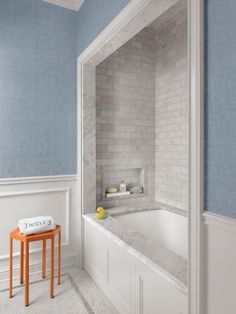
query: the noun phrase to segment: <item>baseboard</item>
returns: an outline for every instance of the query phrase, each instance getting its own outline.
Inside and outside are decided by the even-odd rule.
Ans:
[[[68,256],[62,256],[61,261],[61,268],[63,268],[76,265],[76,261],[77,255],[72,255]],[[29,264],[30,270],[30,275],[33,275],[41,272],[42,270],[42,260],[37,260],[35,261],[34,261]],[[9,279],[9,267],[2,267],[0,270],[0,284],[8,281]],[[13,279],[17,279],[21,276],[19,276],[20,270],[20,264],[16,264],[18,265],[13,265]],[[46,273],[48,274],[50,273],[50,269],[47,265],[46,269]],[[55,260],[55,262],[54,269],[57,270],[57,260]],[[50,259],[47,259],[46,264],[49,265],[50,263]]]

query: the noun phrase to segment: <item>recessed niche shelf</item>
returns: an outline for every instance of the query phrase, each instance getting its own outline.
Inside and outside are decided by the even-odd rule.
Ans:
[[[102,169],[101,183],[102,185],[102,200],[111,200],[131,198],[141,197],[145,195],[144,176],[144,169],[143,167],[131,166],[121,166],[113,165],[115,166],[108,165],[110,166],[103,166]],[[125,181],[126,184],[140,185],[144,188],[144,193],[140,194],[119,195],[110,197],[106,197],[106,189],[110,187],[115,187],[119,190],[119,186],[121,182],[121,181]]]
[[[132,193],[128,192],[130,191],[122,192],[117,191],[119,192],[110,193],[106,193],[106,198],[120,197],[124,196],[128,196]]]
[[[140,198],[148,195],[147,194],[147,193],[144,192],[140,194],[134,194],[124,195],[109,197],[104,197],[103,200],[109,200],[107,201],[114,200],[127,199],[136,198]]]

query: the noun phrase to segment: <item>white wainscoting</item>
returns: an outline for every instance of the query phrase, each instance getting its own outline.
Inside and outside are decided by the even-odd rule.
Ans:
[[[236,314],[236,220],[224,217],[207,212],[203,214],[204,219],[203,238],[202,271],[203,269],[202,280],[203,280],[202,285],[203,314]]]
[[[78,224],[77,201],[77,175],[73,176],[61,176],[11,179],[0,180],[0,271],[0,281],[5,281],[8,277],[8,268],[9,240],[8,235],[10,231],[17,227],[17,223],[21,218],[45,215],[49,215],[53,216],[58,224],[62,225],[62,266],[75,264],[77,259],[78,237]],[[31,273],[41,270],[41,243],[32,243],[30,246],[30,269]],[[19,276],[19,245],[18,241],[14,241],[14,276]],[[49,250],[47,253],[47,260],[49,260]]]

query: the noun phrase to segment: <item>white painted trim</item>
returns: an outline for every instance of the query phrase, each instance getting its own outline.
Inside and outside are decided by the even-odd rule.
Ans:
[[[50,189],[34,190],[30,190],[20,191],[14,192],[0,193],[0,198],[5,197],[17,196],[22,195],[39,194],[52,193],[69,192],[70,188],[59,188],[57,189]]]
[[[61,267],[63,270],[63,268],[75,265],[76,255],[68,255],[66,256],[61,256]],[[37,259],[39,260],[31,261],[29,264],[30,271],[32,268],[36,269],[30,272],[30,275],[41,273],[42,269],[42,261],[41,259]],[[9,268],[8,266],[6,267],[2,267],[0,270],[0,275],[2,275],[7,278],[5,279],[0,280],[0,284],[7,282],[9,280],[8,278]],[[20,266],[20,264],[13,264],[13,272],[19,274]],[[50,264],[50,260],[51,259],[47,258],[46,262],[46,266]],[[51,268],[47,267],[46,270],[47,273],[49,273]],[[18,279],[19,277],[19,275],[15,275],[17,276],[14,276],[14,280]],[[56,260],[55,263],[55,267],[54,265],[55,271],[58,267],[57,266]]]
[[[80,55],[78,58],[78,62],[82,64],[88,62],[91,57],[96,53],[99,48],[111,39],[111,37],[115,35],[119,31],[121,27],[128,23],[128,21],[132,19],[136,14],[142,10],[142,8],[146,6],[150,1],[151,0],[131,0],[125,7],[111,22],[92,42]]]
[[[83,193],[82,192],[82,176],[83,172],[82,157],[83,152],[82,137],[83,137],[82,132],[83,128],[82,125],[83,121],[82,114],[82,96],[80,92],[78,92],[82,90],[82,79],[81,81],[82,73],[82,64],[77,60],[77,169],[78,173],[77,196],[78,218],[77,216],[78,234],[78,251],[81,254],[78,254],[77,265],[82,268],[84,268],[84,240],[83,217],[82,219],[83,212],[82,203],[83,205],[82,197]]]
[[[8,204],[8,202],[12,202],[12,209],[16,210],[19,203],[19,197],[24,199],[26,201],[24,209],[29,216],[31,215],[30,208],[27,204],[27,200],[32,201],[36,195],[47,202],[53,202],[51,203],[45,203],[45,207],[54,206],[54,211],[58,213],[59,219],[63,214],[63,234],[62,245],[63,249],[62,260],[67,262],[69,260],[75,264],[79,254],[78,247],[78,225],[76,224],[77,212],[77,201],[76,197],[77,191],[77,175],[72,176],[54,176],[46,177],[3,179],[0,186],[0,204]],[[6,265],[9,258],[6,248],[5,248],[0,257],[0,281],[8,277],[8,268]],[[34,271],[34,266],[42,249],[40,248],[32,246],[29,251],[32,255],[32,266]],[[60,208],[63,210],[58,212],[56,207],[54,205],[54,199],[56,203],[59,199],[63,199],[63,203],[59,203]],[[15,266],[16,265],[19,257],[19,251],[17,250],[13,253]],[[9,229],[16,224],[16,220],[12,219],[14,221],[11,226],[11,219],[8,223]],[[40,208],[37,208],[37,213],[40,213]],[[14,277],[19,274],[15,271]],[[4,217],[4,213],[2,211],[2,217]],[[55,243],[55,247],[57,247],[57,243]],[[73,255],[73,259],[69,257]],[[41,269],[38,264],[38,269]]]
[[[77,175],[58,175],[54,176],[43,176],[27,177],[9,178],[4,178],[0,179],[0,185],[26,184],[31,183],[45,182],[70,181],[76,181],[78,177]]]
[[[45,189],[37,190],[31,190],[19,191],[3,193],[0,194],[0,199],[6,197],[10,197],[28,195],[44,194],[51,193],[66,193],[66,238],[65,242],[62,243],[62,247],[63,246],[69,245],[69,232],[70,206],[70,199],[69,192],[70,194],[70,189],[71,188],[68,187],[64,188]],[[2,255],[1,257],[0,255],[0,260],[7,259],[10,257],[7,255]],[[31,252],[37,252],[42,250],[40,249],[34,249],[36,250],[31,250]],[[12,255],[14,256],[12,257],[19,256],[19,253],[16,253]]]
[[[190,158],[189,167],[190,171],[189,186],[189,275],[189,280],[188,284],[189,290],[189,314],[201,314],[200,303],[200,288],[201,230],[202,224],[201,224],[203,204],[203,110],[202,91],[203,77],[202,73],[203,67],[202,57],[203,47],[203,0],[188,0],[188,4],[189,8],[188,12],[189,54],[189,62],[190,110],[189,114],[190,120],[189,134],[190,152]],[[118,38],[120,30],[124,27],[152,1],[150,0],[133,0],[124,8],[104,30],[85,50],[77,59],[78,91],[78,112],[80,112],[80,117],[78,116],[78,123],[81,127],[78,131],[80,153],[83,153],[82,136],[83,127],[82,114],[82,82],[83,72],[85,64],[95,66],[103,60],[99,55],[99,49],[104,46],[108,48],[108,56],[111,50],[108,44],[117,36]],[[83,249],[83,223],[81,219],[82,208],[80,214],[81,236],[81,241],[80,248]],[[81,167],[80,176],[78,179],[80,188],[79,192],[81,192],[82,186],[83,174],[83,170]],[[81,194],[81,209],[83,204],[82,193]],[[144,21],[147,25],[152,21]],[[78,165],[80,160],[78,158]]]
[[[230,233],[236,235],[236,219],[231,218],[227,217],[217,214],[209,212],[205,212],[203,215],[203,221],[205,225],[210,226],[214,228],[219,229],[227,233]]]
[[[203,37],[204,34],[203,29],[203,0],[189,0],[189,27],[190,31],[189,35],[190,45],[190,54],[189,58],[190,64],[190,210],[189,243],[190,247],[189,254],[189,313],[194,314],[202,314],[202,301],[201,292],[203,293],[201,276],[202,272],[201,268],[202,252],[202,224],[203,202],[203,181],[204,183],[203,167],[204,163],[203,158],[203,143],[204,139],[203,118],[204,111],[203,106],[203,59],[203,46],[204,42]]]
[[[204,294],[202,297],[204,306],[202,309],[202,314],[220,314],[224,313],[231,314],[235,314],[236,304],[235,292],[236,286],[236,280],[235,282],[236,274],[235,264],[236,258],[236,219],[226,217],[210,212],[205,212],[203,215],[203,234],[205,234],[205,242],[203,243],[204,251],[204,263],[202,269],[204,273],[203,281],[205,285],[203,286],[204,290],[203,289]]]
[[[1,255],[0,257],[0,261],[5,260],[9,260],[9,255],[7,254],[5,255]],[[40,252],[43,250],[40,248],[36,248],[38,249],[30,249],[30,253],[32,253],[30,254]],[[67,239],[66,242],[61,243],[61,247],[64,247],[69,245],[69,241]],[[20,252],[17,252],[13,254],[13,258],[18,257],[20,256]],[[46,248],[48,249],[46,250],[50,250],[50,245],[48,244]],[[58,246],[58,244],[54,244],[55,250]],[[1,273],[3,268],[0,268],[0,273]],[[32,263],[34,263],[33,261]]]
[[[78,11],[82,5],[84,1],[85,0],[42,0],[51,4],[57,5],[71,10]]]
[[[79,10],[84,2],[84,0],[73,0],[74,4],[74,7],[76,11],[80,11]]]

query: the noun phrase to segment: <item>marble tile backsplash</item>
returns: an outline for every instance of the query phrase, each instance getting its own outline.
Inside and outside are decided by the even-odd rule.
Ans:
[[[128,168],[144,168],[145,193],[139,200],[145,202],[155,200],[182,209],[187,210],[188,154],[188,139],[187,135],[188,123],[187,57],[187,8],[185,0],[181,0],[164,13],[161,17],[139,33],[96,67],[96,195],[97,205],[112,207],[131,204],[138,201],[134,198],[114,200],[104,200],[104,194],[102,180],[102,170],[104,166],[124,166]],[[126,180],[131,180],[129,175]],[[114,181],[111,176],[110,181]]]
[[[187,132],[188,126],[188,99],[187,76],[187,8],[186,1],[181,0],[178,4],[170,9],[169,16],[167,11],[168,18],[163,19],[163,27],[160,23],[155,25],[156,35],[156,133],[156,165],[155,169],[156,197],[156,201],[162,202],[182,209],[187,209],[188,173],[188,136]]]
[[[115,206],[134,202],[136,198],[102,201],[102,171],[102,166],[126,166],[127,168],[144,168],[145,184],[145,195],[139,199],[145,202],[155,197],[155,192],[154,188],[155,182],[154,178],[155,152],[155,32],[147,27],[128,42],[99,65],[96,69],[96,152],[97,173],[97,205],[104,205]],[[124,173],[124,180],[127,178]]]

